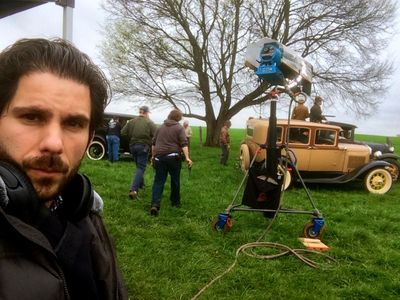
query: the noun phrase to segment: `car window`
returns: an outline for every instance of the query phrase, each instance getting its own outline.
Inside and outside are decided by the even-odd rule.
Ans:
[[[250,137],[253,137],[254,130],[253,127],[247,126],[246,130],[246,134]]]
[[[300,144],[309,144],[310,130],[309,128],[301,127],[291,127],[289,131],[289,143]]]
[[[315,144],[318,145],[333,145],[335,144],[336,136],[337,135],[336,131],[327,129],[318,129],[316,132],[315,140]]]

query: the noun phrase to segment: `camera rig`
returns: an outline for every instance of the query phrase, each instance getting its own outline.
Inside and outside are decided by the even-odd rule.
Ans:
[[[256,42],[248,45],[245,60],[245,66],[255,71],[255,74],[262,80],[270,84],[270,86],[277,86],[279,85],[287,87],[294,93],[303,92],[309,95],[311,94],[312,76],[313,69],[312,65],[303,58],[282,44],[270,38],[264,38]]]
[[[247,49],[245,65],[254,71],[261,81],[268,84],[266,91],[270,105],[269,125],[265,144],[260,145],[257,151],[266,150],[266,158],[262,166],[254,165],[256,154],[255,154],[232,202],[224,212],[219,214],[213,223],[213,229],[227,231],[232,227],[231,212],[235,210],[240,211],[256,211],[263,212],[265,217],[275,218],[278,212],[287,213],[312,214],[312,220],[305,225],[303,232],[306,238],[316,238],[321,236],[324,228],[324,219],[304,186],[313,207],[313,211],[303,211],[281,208],[281,197],[282,187],[285,177],[287,165],[282,165],[282,161],[287,161],[287,159],[282,160],[282,150],[284,146],[288,156],[287,142],[277,147],[277,127],[276,108],[280,93],[286,93],[295,101],[295,94],[304,93],[310,96],[312,80],[312,65],[304,59],[277,41],[268,38],[264,38],[249,45]],[[234,203],[237,196],[247,177],[248,178],[242,200],[242,204],[252,208],[242,208]],[[279,171],[278,164],[283,170],[283,177]]]

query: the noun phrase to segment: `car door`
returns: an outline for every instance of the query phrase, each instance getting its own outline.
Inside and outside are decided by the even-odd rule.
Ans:
[[[309,152],[310,156],[309,162],[308,171],[323,172],[342,172],[345,156],[345,152],[343,149],[339,149],[338,144],[338,134],[339,132],[333,129],[325,128],[316,128],[311,147]]]
[[[297,162],[296,166],[299,171],[307,171],[309,167],[310,159],[310,153],[311,129],[306,127],[300,126],[291,126],[287,132],[287,136],[289,147],[295,154]]]

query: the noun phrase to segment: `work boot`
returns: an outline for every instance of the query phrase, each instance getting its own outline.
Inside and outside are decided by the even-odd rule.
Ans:
[[[154,206],[152,206],[150,210],[150,214],[153,216],[158,216],[159,212],[159,208]]]
[[[130,191],[129,194],[129,198],[133,200],[136,200],[138,196],[136,191]]]

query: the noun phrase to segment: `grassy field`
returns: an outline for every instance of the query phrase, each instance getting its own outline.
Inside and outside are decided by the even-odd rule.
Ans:
[[[259,213],[233,211],[233,229],[227,233],[212,231],[212,221],[234,200],[239,205],[243,191],[234,197],[244,176],[237,167],[239,144],[243,137],[243,130],[231,129],[233,144],[229,165],[225,167],[218,164],[220,149],[203,147],[198,143],[198,129],[193,127],[195,137],[192,143],[191,154],[194,165],[190,173],[186,168],[182,169],[181,180],[182,208],[172,208],[169,201],[169,182],[166,186],[159,217],[150,217],[149,208],[154,173],[150,165],[145,174],[146,188],[137,201],[132,201],[127,197],[134,168],[132,159],[126,158],[115,164],[85,160],[82,166],[82,172],[89,175],[96,190],[102,195],[105,202],[104,217],[109,230],[114,237],[120,262],[131,299],[191,299],[212,280],[224,272],[234,263],[237,249],[243,245],[257,241],[280,243],[292,248],[304,248],[297,238],[311,216],[280,214],[267,232],[270,221]],[[319,264],[319,268],[312,268],[291,254],[272,260],[251,257],[241,253],[235,266],[228,273],[206,288],[197,299],[398,299],[400,295],[400,237],[399,215],[400,184],[396,183],[388,193],[382,196],[369,194],[362,188],[362,182],[354,182],[347,185],[335,186],[309,185],[310,193],[318,208],[323,214],[327,228],[323,240],[332,250],[325,253],[337,261],[333,262],[319,255],[311,254],[306,256]],[[292,208],[310,210],[312,206],[303,188],[297,187],[285,191],[282,206]],[[269,254],[278,252],[259,247],[253,252],[259,254]],[[400,147],[398,137],[393,139],[398,151]],[[373,141],[381,138],[369,136]]]

